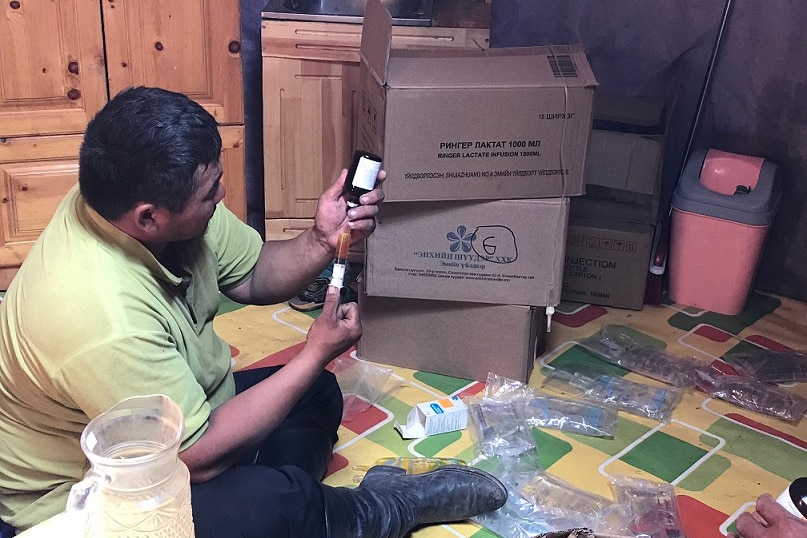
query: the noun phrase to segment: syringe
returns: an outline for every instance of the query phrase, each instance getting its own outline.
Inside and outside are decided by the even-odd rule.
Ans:
[[[337,245],[330,283],[330,285],[341,289],[344,284],[344,280],[346,272],[348,255],[350,244],[351,236],[350,232],[344,232],[339,235]]]

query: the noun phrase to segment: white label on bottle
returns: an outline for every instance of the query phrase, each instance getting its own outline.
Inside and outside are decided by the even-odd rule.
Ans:
[[[365,157],[361,157],[359,160],[354,177],[352,181],[353,186],[361,188],[369,191],[373,189],[377,180],[378,174],[381,168],[381,163],[377,161],[369,159]]]
[[[789,485],[780,495],[777,500],[778,504],[782,506],[790,513],[794,515],[803,519],[805,518],[805,515],[801,513],[799,509],[793,502]]]

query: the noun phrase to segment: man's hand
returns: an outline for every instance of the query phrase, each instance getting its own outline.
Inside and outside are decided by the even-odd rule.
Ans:
[[[315,217],[314,231],[318,238],[332,249],[336,248],[339,233],[350,228],[353,244],[369,236],[375,230],[375,216],[378,212],[378,204],[383,201],[384,195],[379,187],[386,177],[386,172],[382,170],[378,175],[378,179],[374,190],[361,196],[361,205],[348,211],[347,205],[342,193],[348,169],[343,169],[339,176],[324,193],[320,196]]]
[[[739,516],[736,522],[737,534],[733,533],[729,536],[744,538],[807,538],[807,521],[791,514],[774,500],[770,494],[763,494],[756,500],[756,511],[752,513],[745,513]]]
[[[310,346],[313,352],[323,360],[322,367],[356,343],[362,334],[362,329],[359,317],[357,304],[353,303],[339,304],[340,291],[335,287],[329,286],[322,311],[309,329],[306,341],[306,347]]]

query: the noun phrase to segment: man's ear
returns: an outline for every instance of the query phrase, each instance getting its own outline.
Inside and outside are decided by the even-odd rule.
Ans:
[[[136,205],[132,213],[133,220],[132,224],[142,233],[149,236],[159,235],[166,224],[166,217],[164,209],[151,203],[142,202]]]

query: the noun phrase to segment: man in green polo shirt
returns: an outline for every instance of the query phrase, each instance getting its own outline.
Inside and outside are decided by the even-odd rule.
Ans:
[[[357,489],[331,488],[320,483],[335,443],[343,401],[335,377],[323,368],[360,338],[361,326],[355,303],[339,304],[337,290],[332,288],[299,353],[282,367],[232,373],[229,347],[213,332],[220,292],[243,304],[269,304],[287,300],[316,278],[333,258],[338,234],[349,229],[355,241],[372,234],[382,192],[378,189],[362,196],[362,205],[348,210],[342,193],[345,171],[320,197],[313,227],[291,240],[266,242],[219,203],[225,195],[220,161],[221,141],[214,118],[188,97],[165,90],[141,87],[123,91],[108,103],[88,125],[80,153],[79,185],[70,191],[26,259],[0,306],[0,518],[24,530],[63,510],[70,489],[89,469],[78,440],[88,421],[126,397],[163,392],[179,404],[187,421],[179,456],[190,469],[195,536],[400,537],[416,525],[463,519],[500,507],[507,497],[503,486],[489,474],[467,467],[452,467],[417,476],[402,475],[399,469],[373,468]]]

